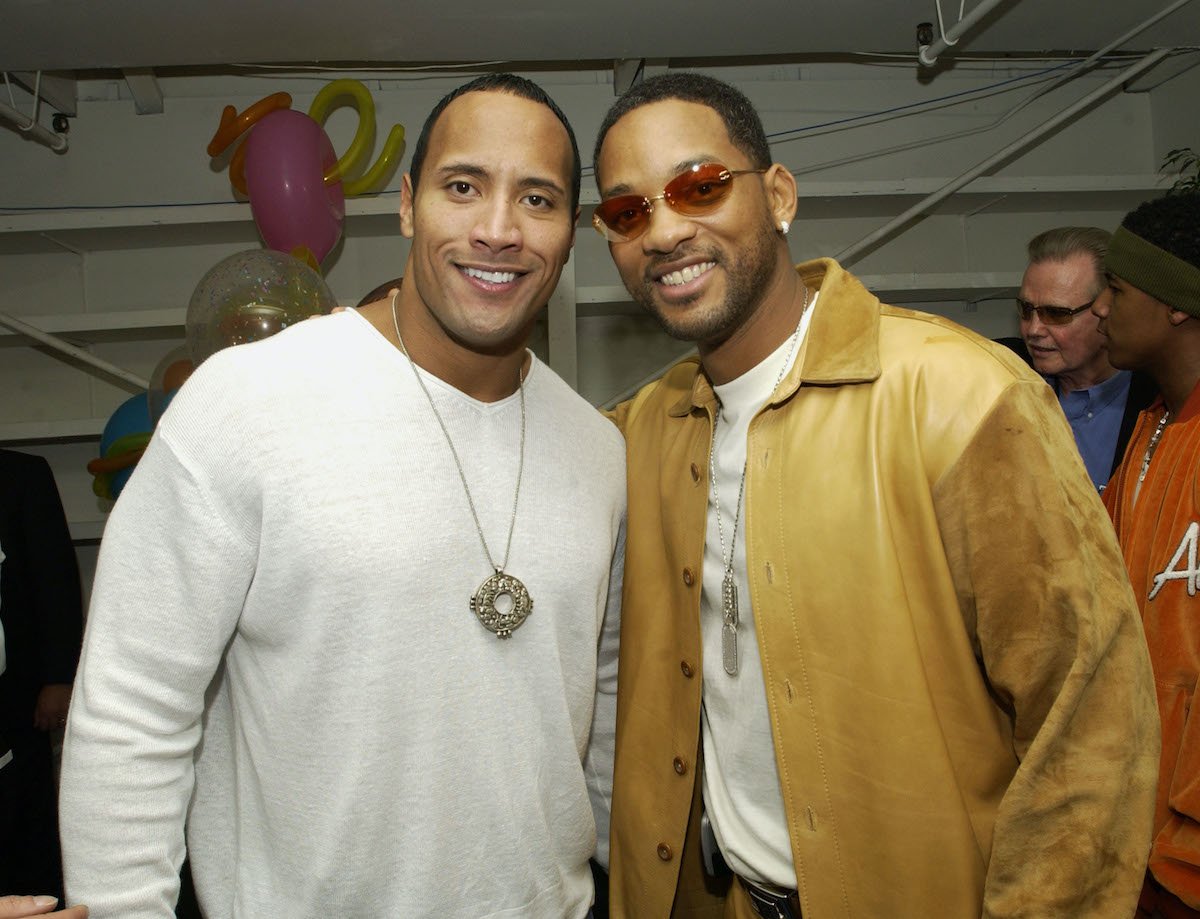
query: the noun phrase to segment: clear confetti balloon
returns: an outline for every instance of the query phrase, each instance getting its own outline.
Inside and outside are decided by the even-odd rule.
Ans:
[[[188,307],[186,322],[187,349],[196,367],[217,350],[266,338],[308,317],[330,312],[338,303],[319,274],[308,265],[293,257],[276,251],[257,249],[229,256],[207,272],[195,289]]]

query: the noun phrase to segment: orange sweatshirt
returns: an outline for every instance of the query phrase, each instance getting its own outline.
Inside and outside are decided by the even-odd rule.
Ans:
[[[1138,479],[1166,405],[1159,399],[1141,414],[1123,461],[1102,496],[1115,525],[1134,591],[1139,602],[1155,676],[1162,731],[1162,755],[1149,869],[1161,885],[1193,909],[1200,908],[1200,713],[1190,718],[1200,667],[1200,465],[1200,385],[1192,393],[1178,418],[1162,430],[1139,491]]]

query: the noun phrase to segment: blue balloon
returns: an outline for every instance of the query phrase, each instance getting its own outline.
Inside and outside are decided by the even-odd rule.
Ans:
[[[155,428],[150,416],[150,411],[147,393],[143,392],[129,398],[116,409],[106,424],[100,440],[99,451],[100,456],[105,457],[114,442],[124,436],[151,432]]]

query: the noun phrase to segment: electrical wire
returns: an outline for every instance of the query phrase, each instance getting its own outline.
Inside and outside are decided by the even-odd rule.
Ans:
[[[874,149],[824,162],[814,163],[792,171],[797,176],[820,171],[827,168],[861,162],[885,155],[904,152],[931,145],[964,138],[995,129],[1010,119],[1033,102],[1064,83],[1065,78],[1047,76],[1048,86],[1042,87],[988,123],[963,130],[923,138],[890,147]],[[1191,53],[1199,49],[1191,48],[1177,49],[1177,53]],[[793,137],[788,140],[796,140],[801,138]]]
[[[784,143],[803,138],[796,135],[814,136],[814,132],[826,133],[851,127],[857,127],[904,115],[921,114],[925,111],[974,100],[1017,88],[1017,84],[1039,79],[1051,79],[1062,70],[1079,65],[1082,59],[1074,58],[1057,65],[982,86],[881,110],[779,131],[766,135],[769,142]],[[594,174],[594,164],[583,169],[584,176]],[[842,159],[836,162],[849,162],[854,160]],[[828,163],[819,168],[826,168],[834,163]],[[969,129],[969,133],[974,133],[979,129]],[[795,172],[812,171],[816,169],[807,169]],[[1028,104],[1029,99],[1020,105]]]
[[[957,44],[958,39],[951,40],[947,36],[941,8],[941,0],[935,0],[939,29],[941,33],[942,40],[948,47],[952,47]],[[960,23],[962,18],[962,8],[960,5],[960,12],[959,17]],[[963,4],[965,5],[965,0],[963,0]]]
[[[1080,60],[1073,60],[1043,70],[1021,75],[984,86],[948,94],[932,99],[919,101],[877,111],[767,134],[768,141],[778,141],[792,134],[807,133],[830,127],[846,125],[867,119],[873,119],[918,109],[923,109],[937,106],[941,103],[953,101],[957,103],[973,99],[984,93],[992,94],[1000,88],[1053,74],[1063,69],[1078,65]]]

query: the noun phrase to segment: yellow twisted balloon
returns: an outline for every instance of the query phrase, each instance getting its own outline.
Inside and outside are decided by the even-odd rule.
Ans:
[[[399,124],[394,125],[389,132],[377,161],[358,178],[346,182],[345,176],[355,172],[364,156],[368,156],[375,137],[375,113],[373,100],[368,89],[361,81],[350,79],[338,79],[327,84],[315,98],[307,114],[322,127],[331,110],[348,101],[354,104],[359,114],[359,124],[352,142],[333,168],[325,176],[326,184],[343,180],[343,194],[348,197],[361,194],[377,184],[403,154],[405,143],[405,128]]]

